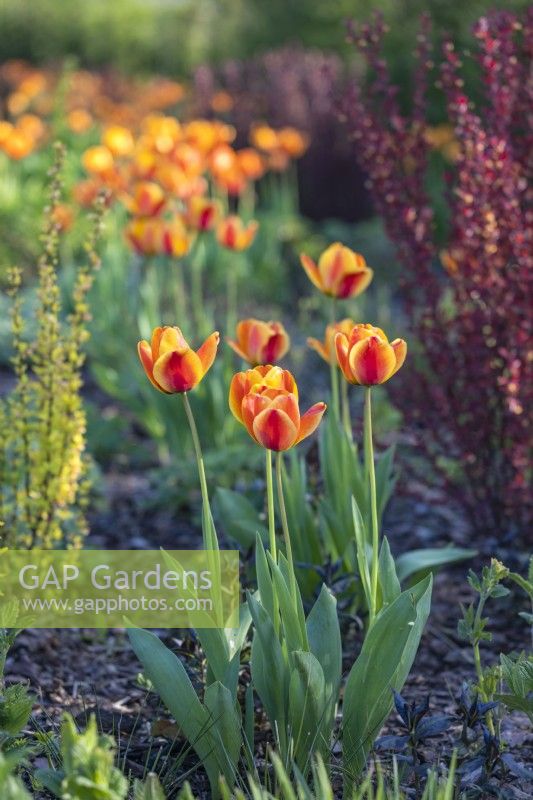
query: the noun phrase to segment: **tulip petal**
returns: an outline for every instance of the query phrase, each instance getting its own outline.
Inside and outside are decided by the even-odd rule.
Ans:
[[[159,346],[158,357],[170,352],[175,352],[183,355],[190,349],[179,327],[169,326],[165,326],[162,330],[159,336]]]
[[[241,409],[243,400],[249,389],[250,385],[249,380],[245,372],[239,372],[234,375],[231,381],[229,395],[229,403],[230,409],[236,419],[243,424],[242,410]]]
[[[339,285],[337,292],[337,296],[342,299],[358,296],[360,294],[366,289],[372,280],[374,274],[372,269],[367,268],[362,271],[348,274],[343,277]]]
[[[335,337],[335,347],[338,363],[346,380],[351,383],[355,383],[356,382],[350,368],[348,357],[349,357],[349,345],[347,336],[344,333],[338,332]]]
[[[153,376],[153,368],[152,349],[150,345],[147,341],[143,340],[138,343],[138,354],[147,376],[151,383],[160,391],[165,391],[155,380]]]
[[[317,339],[312,337],[307,337],[307,345],[318,353],[322,359],[329,363],[329,358],[328,353],[323,343]]]
[[[320,423],[327,406],[324,402],[319,402],[310,407],[301,418],[298,434],[295,444],[299,443],[313,433]]]
[[[237,342],[227,339],[227,343],[234,351],[237,355],[245,361],[249,361],[249,358]]]
[[[215,359],[220,338],[219,332],[214,332],[207,338],[197,351],[197,355],[203,369],[203,375],[205,375],[212,365]]]
[[[405,361],[407,353],[407,344],[405,340],[399,339],[395,339],[391,344],[395,354],[396,362],[393,372],[392,371],[391,376],[395,374],[402,366]]]
[[[259,443],[269,450],[280,451],[286,450],[294,445],[298,432],[297,428],[286,412],[278,408],[269,407],[263,411],[254,419],[253,428],[255,437]]]
[[[171,393],[181,393],[189,391],[199,383],[205,373],[203,366],[197,354],[189,348],[184,354],[174,351],[164,353],[154,364],[154,378],[164,391]]]
[[[271,405],[271,399],[267,396],[255,393],[250,393],[245,396],[241,404],[241,417],[242,421],[252,438],[256,439],[254,428],[254,422],[257,416]]]
[[[389,343],[377,336],[373,336],[356,343],[350,350],[348,359],[350,369],[357,383],[366,386],[370,386],[383,383],[392,375],[396,364],[395,352]]]
[[[335,296],[339,296],[339,286],[345,274],[353,268],[353,255],[351,251],[340,243],[336,242],[328,247],[321,255],[318,264],[318,270],[322,285],[327,293]]]
[[[314,261],[305,254],[300,254],[300,260],[302,265],[307,275],[316,288],[323,292],[324,292],[323,284],[319,273],[318,268]]]

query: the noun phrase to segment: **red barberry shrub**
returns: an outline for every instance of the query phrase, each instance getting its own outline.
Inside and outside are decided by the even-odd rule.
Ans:
[[[355,138],[355,156],[368,178],[372,198],[403,263],[403,293],[409,324],[420,351],[412,356],[396,399],[417,437],[417,448],[425,455],[424,474],[430,472],[449,495],[460,501],[479,534],[520,535],[532,518],[528,490],[532,383],[532,272],[531,147],[533,15],[532,11],[522,20],[504,11],[482,18],[475,27],[476,52],[483,89],[478,102],[471,100],[475,89],[467,89],[462,78],[462,59],[451,41],[444,42],[437,84],[442,92],[450,126],[428,127],[428,89],[435,91],[429,21],[424,17],[417,43],[417,59],[410,111],[402,110],[381,51],[385,28],[380,16],[364,26],[350,28],[350,36],[370,68],[367,85],[352,85],[343,102],[343,113]],[[442,159],[444,175],[439,193],[428,181],[439,139],[447,142],[447,159]]]

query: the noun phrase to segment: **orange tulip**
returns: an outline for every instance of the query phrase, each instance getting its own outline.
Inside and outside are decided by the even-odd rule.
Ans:
[[[102,139],[103,143],[111,152],[115,156],[121,157],[130,155],[134,149],[134,141],[132,133],[129,129],[119,125],[115,125],[110,127],[105,131]]]
[[[246,226],[238,216],[229,216],[218,224],[216,236],[219,243],[227,249],[241,251],[250,247],[255,237],[258,227],[258,223],[254,221],[249,222]]]
[[[397,339],[390,343],[386,335],[381,329],[368,324],[359,324],[354,326],[349,336],[341,332],[336,334],[335,343],[338,362],[345,377],[349,383],[367,386],[371,386],[383,383],[393,376],[401,367],[405,360],[407,352],[407,343],[401,339]]]
[[[317,264],[305,254],[301,254],[301,263],[312,283],[326,295],[344,299],[361,294],[369,285],[373,277],[373,270],[368,267],[362,255],[339,243],[333,243],[321,255]]]
[[[108,148],[102,145],[98,145],[88,148],[84,153],[82,159],[83,165],[87,172],[100,175],[107,172],[113,168],[114,162],[112,153]]]
[[[137,217],[130,222],[126,229],[126,236],[138,254],[146,255],[157,255],[161,254],[168,255],[178,258],[186,254],[189,250],[190,240],[181,220],[177,218],[170,221],[155,217],[151,218]]]
[[[239,356],[253,365],[275,362],[282,358],[288,351],[290,344],[290,338],[281,322],[264,322],[253,318],[238,322],[236,333],[236,341],[228,340],[228,343]]]
[[[67,118],[67,123],[71,131],[77,134],[83,133],[89,130],[93,124],[93,119],[90,113],[86,110],[82,108],[77,108],[69,112]]]
[[[206,231],[212,229],[216,222],[220,212],[219,204],[214,200],[200,196],[194,196],[189,199],[185,220],[188,226],[199,231]]]
[[[278,133],[278,143],[280,148],[292,158],[299,158],[304,155],[309,146],[309,137],[304,133],[292,127],[284,127]]]
[[[257,180],[262,177],[265,171],[265,162],[261,155],[253,148],[244,148],[236,152],[238,165],[244,175],[251,180]]]
[[[198,385],[212,365],[216,356],[219,339],[219,333],[215,332],[210,335],[196,352],[190,348],[178,327],[163,326],[154,329],[150,343],[145,340],[140,341],[138,345],[138,353],[147,376],[153,385],[162,392],[168,394],[188,392]]]
[[[132,214],[144,217],[151,217],[157,215],[164,205],[166,200],[164,191],[158,184],[150,181],[142,181],[135,186],[132,196],[128,195],[124,195],[122,199],[125,205]]]
[[[335,338],[337,333],[345,333],[348,337],[356,323],[350,317],[337,322],[328,324],[326,328],[324,341],[322,343],[319,339],[308,337],[307,342],[308,346],[315,350],[327,363],[331,364],[332,361],[337,366],[337,359],[335,345]]]
[[[291,373],[280,368],[267,365],[236,374],[232,380],[230,391],[230,407],[234,415],[246,428],[250,435],[257,443],[270,450],[281,451],[290,449],[316,430],[326,409],[325,403],[316,403],[302,416],[300,416],[296,383]]]

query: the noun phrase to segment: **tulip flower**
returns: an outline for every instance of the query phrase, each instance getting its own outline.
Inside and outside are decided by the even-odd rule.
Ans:
[[[324,342],[310,336],[307,340],[307,345],[317,352],[323,360],[330,364],[338,365],[335,344],[335,338],[337,333],[343,333],[348,336],[356,324],[351,318],[346,318],[340,321],[328,324],[325,331]]]
[[[211,230],[216,223],[220,210],[219,204],[214,200],[200,196],[194,196],[189,199],[185,220],[188,226],[196,230],[201,231]]]
[[[372,558],[370,584],[367,595],[370,626],[374,623],[378,609],[379,520],[378,516],[376,480],[373,445],[371,399],[372,387],[385,382],[399,370],[405,361],[408,346],[404,340],[397,339],[390,343],[384,331],[370,324],[356,324],[349,333],[338,332],[335,337],[335,346],[339,365],[347,383],[365,386],[364,423],[364,437],[365,465],[370,491]]]
[[[231,250],[241,251],[247,249],[252,243],[255,237],[259,224],[255,221],[251,221],[246,226],[238,216],[229,216],[218,225],[216,235],[218,242],[224,247]]]
[[[266,449],[278,452],[288,450],[306,438],[316,430],[326,409],[326,404],[321,402],[314,404],[304,415],[300,417],[296,384],[290,372],[268,365],[234,375],[230,389],[230,407],[235,416],[246,428],[251,437]]]
[[[383,383],[393,376],[401,367],[405,360],[407,352],[407,345],[404,340],[396,339],[390,344],[386,335],[381,329],[368,324],[359,324],[354,326],[349,335],[342,332],[336,334],[335,341],[338,362],[345,378],[350,383],[369,387],[375,385]]]
[[[138,216],[147,217],[155,216],[160,212],[164,205],[166,200],[164,191],[157,183],[150,181],[142,181],[136,185],[133,192],[133,196],[128,195],[124,195],[122,199],[125,205],[131,213]]]
[[[87,172],[94,174],[101,175],[109,171],[113,168],[114,164],[113,153],[105,146],[101,145],[97,145],[88,148],[84,153],[82,157],[82,163]]]
[[[240,357],[254,366],[260,364],[275,362],[281,359],[288,351],[290,344],[290,338],[281,322],[265,322],[251,318],[239,322],[236,331],[236,341],[228,340],[228,344]]]
[[[138,342],[138,353],[147,376],[153,385],[162,392],[167,394],[184,393],[189,391],[197,386],[213,364],[216,354],[219,341],[219,333],[215,332],[210,335],[196,352],[190,348],[179,327],[162,326],[154,329],[150,343],[145,340]]]
[[[103,143],[112,153],[115,157],[122,157],[130,155],[134,149],[134,141],[133,136],[130,130],[120,125],[115,125],[106,129],[102,139]]]
[[[368,267],[362,255],[339,243],[333,243],[321,255],[317,264],[305,254],[300,256],[302,265],[312,283],[324,294],[336,298],[345,299],[359,295],[367,288],[373,277],[373,270]]]

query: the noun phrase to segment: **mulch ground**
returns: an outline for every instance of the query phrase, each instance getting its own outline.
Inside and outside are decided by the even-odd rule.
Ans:
[[[70,711],[82,726],[90,713],[95,713],[102,731],[116,735],[121,762],[136,778],[153,768],[166,773],[171,798],[179,785],[171,765],[181,764],[179,771],[188,770],[195,762],[193,754],[185,752],[184,744],[155,695],[149,694],[138,680],[141,667],[133,655],[124,630],[28,630],[20,634],[7,661],[6,680],[28,682],[36,696],[33,729],[57,730],[63,711]],[[456,629],[461,603],[467,604],[474,597],[466,581],[467,565],[461,564],[442,571],[436,578],[431,615],[412,671],[404,691],[406,698],[420,701],[430,694],[432,711],[454,715],[461,684],[475,676],[471,650],[457,638]],[[138,474],[114,472],[106,477],[107,508],[92,515],[91,546],[103,548],[197,547],[199,532],[189,523],[190,513],[177,518],[168,512],[144,508],[138,497],[150,490],[149,481]],[[390,508],[384,525],[394,552],[399,553],[415,547],[437,546],[450,541],[469,546],[467,530],[448,511],[436,514],[430,504],[401,497]],[[517,615],[521,599],[513,595],[495,603],[491,624],[494,640],[486,646],[487,660],[496,661],[500,651],[522,650],[527,647],[527,630]],[[515,757],[523,764],[533,764],[533,733],[525,715],[515,714],[504,719],[503,735]],[[188,632],[160,631],[161,638],[181,657],[193,679],[199,686],[202,666],[196,643]],[[346,632],[345,671],[349,670],[357,653],[360,639],[355,625]],[[434,762],[452,749],[452,733],[437,739],[426,756]],[[200,770],[190,778],[199,797],[208,797],[205,777]],[[260,753],[268,739],[268,730],[259,724],[258,740]],[[513,567],[514,555],[501,552],[492,542],[493,552]],[[526,787],[515,784],[516,797],[531,797]],[[392,717],[387,726],[388,732],[401,732]],[[43,754],[35,759],[38,766],[44,766],[47,760]],[[484,550],[490,552],[491,543],[486,541]],[[245,685],[249,677],[243,673],[242,681]]]

